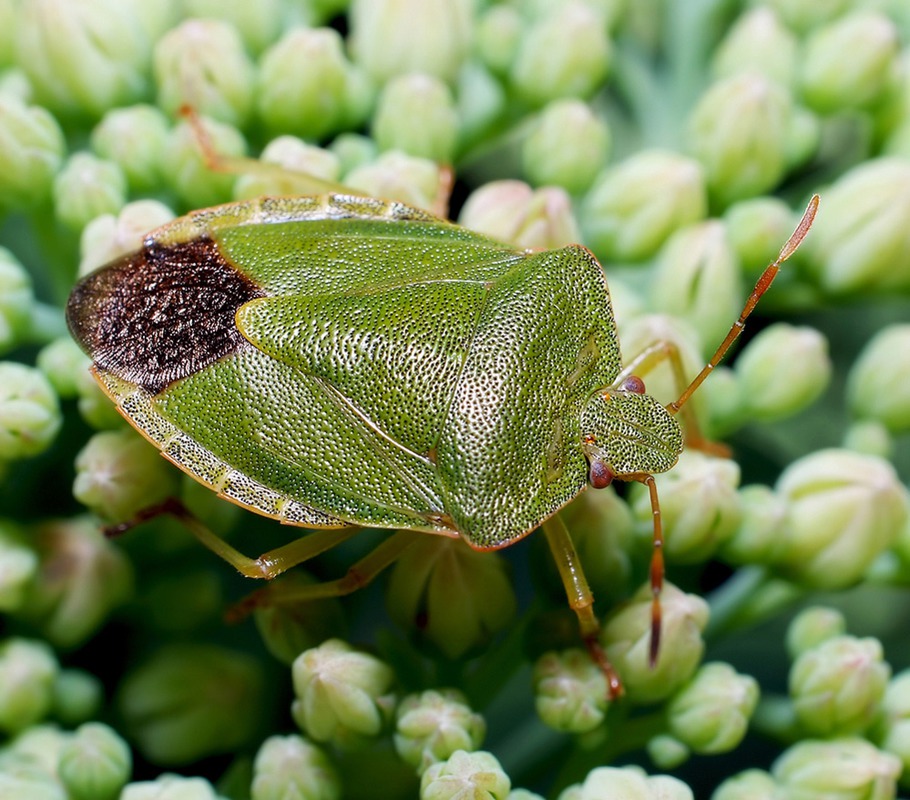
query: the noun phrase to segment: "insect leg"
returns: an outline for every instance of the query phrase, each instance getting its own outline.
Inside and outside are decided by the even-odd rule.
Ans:
[[[623,690],[621,680],[609,660],[600,642],[600,624],[593,612],[593,596],[586,579],[579,559],[573,543],[565,525],[557,514],[541,523],[566,592],[569,603],[578,618],[583,641],[592,659],[602,671],[607,681],[610,699],[615,699],[623,694]]]

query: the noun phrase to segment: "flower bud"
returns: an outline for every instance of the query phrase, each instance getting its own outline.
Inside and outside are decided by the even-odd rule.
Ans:
[[[456,690],[428,690],[419,695],[409,695],[402,700],[397,711],[396,732],[394,736],[395,748],[402,760],[417,768],[418,774],[422,774],[434,763],[445,761],[457,751],[473,752],[479,748],[485,735],[486,725],[482,716],[473,712],[463,695]]]
[[[765,76],[750,72],[738,74],[715,83],[702,95],[689,119],[689,139],[692,152],[702,164],[711,196],[723,208],[737,200],[765,193],[779,183],[788,168],[788,139],[794,104],[788,92]]]
[[[880,459],[844,450],[828,449],[815,452],[791,464],[780,476],[775,490],[788,502],[787,518],[782,533],[779,566],[792,579],[810,587],[830,589],[844,588],[858,581],[878,555],[893,543],[907,522],[908,508],[906,492],[889,463]]]
[[[881,422],[891,431],[898,434],[910,430],[910,324],[892,324],[880,330],[865,346],[850,370],[847,389],[851,410],[857,417]]]
[[[172,189],[187,206],[194,208],[203,208],[229,201],[235,179],[233,175],[212,170],[206,162],[194,129],[184,120],[169,132],[164,152],[163,167],[165,177]],[[205,117],[200,117],[199,121],[204,129],[213,150],[219,157],[229,158],[244,156],[246,152],[246,143],[241,133],[235,128]]]
[[[132,202],[125,205],[116,216],[112,214],[104,214],[93,219],[83,228],[80,240],[80,248],[81,258],[78,273],[80,277],[121,257],[140,249],[146,234],[150,231],[172,220],[175,216],[172,210],[156,200],[147,199]]]
[[[119,800],[223,800],[208,781],[202,778],[191,778],[170,774],[163,774],[153,781],[143,781],[128,784],[122,791]]]
[[[387,607],[392,618],[405,629],[418,628],[447,658],[454,659],[485,643],[513,619],[517,606],[513,587],[505,570],[505,561],[495,554],[474,551],[463,540],[444,537],[421,537],[394,563],[387,587]]]
[[[763,330],[749,342],[735,363],[734,370],[739,378],[742,409],[745,416],[751,420],[770,421],[781,419],[798,413],[813,403],[827,387],[831,379],[832,365],[828,353],[827,341],[822,333],[808,326],[797,327],[784,323],[776,323]]]
[[[374,161],[355,168],[345,176],[344,182],[347,186],[371,196],[395,200],[427,210],[432,211],[436,205],[440,193],[441,179],[440,167],[434,162],[394,151],[384,152]]]
[[[738,673],[727,663],[713,662],[703,665],[689,683],[670,700],[667,710],[670,732],[694,752],[700,754],[718,754],[734,749],[742,741],[759,698],[759,684],[750,676]]]
[[[792,620],[788,627],[786,638],[788,654],[792,660],[796,660],[802,654],[821,645],[825,641],[842,636],[846,631],[846,622],[841,612],[835,609],[818,606],[814,606],[803,610]]]
[[[99,715],[104,699],[104,687],[101,681],[92,674],[79,669],[64,669],[59,673],[54,685],[53,716],[64,725],[74,727],[90,720]]]
[[[483,63],[494,73],[499,76],[505,76],[513,63],[523,36],[525,24],[520,11],[512,5],[493,5],[482,12],[475,26],[476,40],[476,48]]]
[[[53,189],[56,218],[70,230],[80,231],[93,219],[103,214],[117,214],[126,203],[127,186],[125,177],[119,166],[113,162],[100,159],[86,152],[73,154],[55,179]]]
[[[0,520],[0,611],[5,613],[14,612],[26,601],[28,589],[38,569],[38,555],[28,543],[24,533],[11,522]]]
[[[353,650],[347,643],[337,639],[330,639],[319,646],[303,652],[292,664],[292,676],[296,698],[291,709],[294,719],[309,737],[319,742],[331,741],[336,744],[356,744],[361,738],[378,736],[391,710],[392,699],[389,693],[394,676],[390,667],[369,654]]]
[[[573,733],[587,733],[603,723],[607,708],[607,686],[603,673],[586,652],[579,649],[571,649],[561,653],[549,652],[539,658],[534,668],[535,704],[538,714],[545,724],[559,731]]]
[[[260,666],[255,660],[240,652],[205,644],[175,644],[160,649],[129,675],[120,686],[117,704],[132,738],[146,758],[160,765],[186,764],[216,753],[229,753],[247,745],[258,724],[258,715],[262,707],[262,678]]]
[[[534,190],[523,182],[515,180],[501,180],[488,183],[474,191],[463,206],[459,216],[459,224],[485,234],[521,247],[540,249],[553,249],[577,242],[580,238],[568,195],[556,186]]]
[[[814,31],[807,39],[800,67],[800,84],[803,99],[810,108],[822,113],[857,109],[870,106],[883,96],[895,69],[900,46],[898,31],[894,23],[884,14],[871,11],[858,10]]]
[[[740,478],[739,464],[729,459],[709,456],[695,450],[687,450],[682,453],[676,468],[656,477],[662,519],[666,535],[665,553],[670,561],[678,563],[699,563],[708,559],[737,530],[741,517],[737,489]],[[653,515],[648,491],[642,484],[637,490],[632,503],[633,512],[637,518],[639,535],[650,540],[653,529]]]
[[[876,714],[891,673],[890,666],[883,661],[882,644],[876,639],[842,635],[825,640],[815,647],[802,652],[791,667],[789,679],[789,690],[796,714],[803,728],[812,734],[826,737],[860,733],[869,727]]]
[[[765,6],[758,6],[742,13],[730,28],[714,53],[712,64],[712,72],[715,78],[727,78],[739,73],[750,72],[761,74],[784,87],[790,87],[795,83],[798,51],[798,38],[783,25],[779,17],[772,9]]]
[[[878,716],[872,732],[872,739],[885,751],[896,755],[901,761],[905,769],[910,765],[910,670],[904,670],[893,677],[886,688],[885,695],[879,709]]]
[[[606,121],[595,115],[587,103],[574,99],[563,99],[550,102],[536,118],[522,149],[523,170],[529,181],[536,186],[556,185],[573,194],[578,194],[588,189],[594,178],[606,161],[610,146],[610,133]]]
[[[910,230],[906,224],[910,208],[910,199],[905,190],[910,180],[910,162],[901,158],[878,158],[865,161],[842,175],[825,193],[825,212],[818,217],[806,242],[809,268],[823,288],[828,292],[842,294],[872,289],[910,288]]]
[[[138,11],[140,3],[125,3],[120,0],[92,0],[76,3],[65,0],[38,0],[22,4],[17,33],[18,63],[26,73],[35,90],[38,101],[53,110],[99,116],[110,108],[134,102],[145,94],[149,82],[150,36]]]
[[[91,359],[87,357],[84,362],[85,368],[75,373],[75,380],[79,413],[86,422],[95,429],[125,429],[125,423],[116,406],[103,391],[89,370]]]
[[[543,105],[552,100],[568,97],[588,97],[599,87],[607,75],[612,59],[612,49],[602,17],[593,7],[579,0],[571,0],[553,7],[536,19],[523,35],[509,73],[510,82],[518,94],[534,105]]]
[[[492,754],[482,751],[470,753],[458,749],[446,761],[433,764],[422,775],[420,791],[420,800],[460,800],[467,797],[473,800],[505,800],[510,791],[510,781],[497,760]]]
[[[863,739],[847,737],[826,741],[804,740],[790,747],[772,765],[772,775],[779,784],[782,796],[796,800],[825,797],[835,797],[839,800],[885,800],[896,796],[897,780],[901,770],[901,763],[895,756],[881,751]]]
[[[774,560],[779,546],[779,532],[786,516],[786,503],[768,487],[761,485],[750,485],[740,488],[739,495],[740,523],[735,532],[721,547],[721,553],[724,560],[737,565],[760,564],[768,564]]]
[[[777,258],[780,244],[787,240],[795,225],[793,213],[788,205],[776,197],[763,196],[736,202],[727,209],[723,218],[729,243],[738,257],[744,273],[756,279],[765,268]]]
[[[132,767],[131,753],[126,743],[112,728],[100,723],[86,723],[77,729],[62,749],[58,768],[59,776],[67,790],[70,800],[116,800],[129,778]]]
[[[459,124],[459,151],[465,152],[476,146],[481,147],[491,134],[497,124],[506,114],[507,99],[505,90],[501,82],[495,77],[480,63],[473,61],[464,67],[459,74],[456,89],[456,102]]]
[[[256,94],[259,114],[268,131],[288,133],[312,140],[322,139],[347,128],[357,127],[363,120],[372,101],[372,93],[363,76],[345,57],[342,37],[332,29],[294,28],[264,53],[260,62]]]
[[[716,219],[690,224],[672,234],[660,251],[651,287],[652,304],[655,310],[683,318],[696,329],[702,342],[711,344],[722,341],[742,307],[743,293],[740,264],[727,238],[723,224]]]
[[[57,397],[47,379],[37,370],[16,362],[0,361],[0,460],[10,461],[34,456],[44,451],[55,438],[62,421]]]
[[[376,144],[372,139],[365,135],[357,133],[343,133],[333,139],[328,148],[329,152],[335,155],[340,165],[340,174],[346,174],[377,159],[378,151]]]
[[[880,422],[873,420],[860,420],[850,424],[843,436],[843,447],[865,455],[869,455],[888,460],[892,457],[894,450],[894,438],[886,427]]]
[[[574,785],[563,791],[559,796],[560,800],[694,800],[694,796],[690,788],[680,780],[667,775],[648,776],[642,769],[636,766],[624,767],[598,767],[589,772],[583,783]]]
[[[75,397],[80,373],[87,371],[92,361],[79,348],[71,337],[67,335],[44,346],[39,352],[36,358],[36,365],[49,381],[53,389],[61,399],[70,399]]]
[[[32,765],[26,763],[11,765],[0,771],[0,796],[11,798],[28,798],[28,800],[69,800],[64,788],[53,774],[39,769]]]
[[[711,800],[778,800],[777,785],[772,776],[763,770],[757,769],[748,769],[727,779],[720,784],[711,796]]]
[[[845,14],[855,4],[857,0],[827,0],[823,3],[816,0],[762,0],[763,4],[772,9],[780,18],[786,26],[798,34],[803,34],[835,20]]]
[[[542,796],[531,791],[518,788],[520,789],[514,789],[506,796],[505,800],[545,800]]]
[[[653,764],[660,769],[672,769],[686,762],[691,756],[691,750],[682,742],[672,736],[665,734],[658,734],[647,741],[646,750]]]
[[[161,182],[161,162],[170,124],[162,111],[151,105],[136,105],[130,107],[113,109],[105,115],[91,133],[91,145],[94,152],[103,159],[117,164],[124,173],[131,189],[142,193],[155,189]]]
[[[226,3],[221,0],[184,0],[182,4],[186,17],[225,20],[241,36],[246,47],[250,52],[258,54],[278,37],[286,20],[286,4],[280,0],[261,0],[254,4],[243,2]]]
[[[176,476],[155,448],[131,430],[124,429],[116,431],[107,431],[95,434],[76,457],[76,476],[73,487],[74,497],[103,518],[115,522],[128,520],[140,510],[161,501],[176,492]]]
[[[277,165],[280,169],[266,167],[260,171],[253,170],[238,177],[234,187],[234,200],[240,200],[266,196],[296,195],[307,191],[307,180],[314,177],[323,181],[338,182],[341,172],[341,164],[337,155],[329,150],[308,144],[297,137],[284,135],[273,139],[261,152],[260,161],[267,165]]]
[[[613,615],[606,624],[602,634],[602,640],[611,661],[621,676],[629,699],[636,703],[657,702],[671,695],[691,678],[700,662],[704,647],[702,633],[708,621],[709,611],[707,603],[696,595],[687,595],[671,584],[665,582],[661,596],[662,620],[661,644],[656,664],[652,668],[650,664],[651,618],[651,584],[644,584],[628,604]]]
[[[585,200],[582,219],[585,239],[600,258],[607,261],[623,260],[640,261],[653,256],[673,231],[687,224],[703,219],[707,213],[707,197],[704,173],[698,162],[676,153],[658,150],[644,150],[606,169],[595,181]]]
[[[0,353],[8,351],[20,343],[28,331],[31,323],[34,299],[30,277],[24,268],[8,249],[0,246]]]
[[[0,769],[0,780],[9,774],[8,767],[22,767],[29,768],[54,778],[54,785],[62,792],[52,797],[65,797],[62,787],[56,779],[56,774],[60,753],[71,735],[53,723],[40,723],[31,726],[14,736],[2,749],[2,761],[3,769]],[[14,793],[7,796],[16,798],[21,797]],[[31,798],[31,795],[26,794],[21,796]]]
[[[251,800],[285,800],[293,797],[302,800],[338,800],[341,796],[341,781],[333,764],[322,750],[298,735],[270,736],[261,746],[254,761]]]
[[[26,208],[39,204],[49,196],[54,177],[61,165],[66,147],[62,130],[52,115],[42,107],[26,105],[21,99],[5,94],[0,94],[0,200],[4,208]]]
[[[59,669],[57,659],[49,646],[41,641],[18,638],[9,638],[0,643],[0,730],[7,734],[15,734],[32,726],[44,719],[51,709],[54,685]]]
[[[448,164],[453,161],[458,140],[459,121],[453,96],[447,85],[439,79],[425,74],[412,73],[392,78],[380,92],[372,122],[372,134],[381,151],[399,150],[414,156]]]

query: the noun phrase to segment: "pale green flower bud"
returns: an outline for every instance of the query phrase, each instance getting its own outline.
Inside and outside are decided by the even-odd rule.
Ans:
[[[906,492],[889,462],[845,450],[828,449],[815,452],[791,464],[779,478],[775,489],[788,503],[788,513],[782,536],[779,565],[793,580],[817,588],[835,589],[849,586],[859,580],[879,554],[893,543],[907,522],[908,508]]]
[[[10,461],[34,456],[44,451],[54,440],[61,424],[61,414],[57,397],[48,381],[40,371],[16,362],[0,361],[0,460]]]
[[[477,51],[484,64],[493,72],[499,76],[506,76],[517,54],[524,31],[525,23],[519,10],[511,5],[494,5],[483,12],[476,23],[475,30]]]
[[[81,644],[97,630],[113,610],[119,607],[131,596],[133,584],[132,564],[119,548],[107,539],[91,520],[80,518],[75,520],[48,522],[37,529],[34,536],[41,558],[40,570],[33,585],[28,605],[22,612],[39,627],[43,636],[56,646],[70,648]]]
[[[116,216],[112,214],[104,214],[93,219],[83,228],[80,240],[80,263],[78,273],[80,277],[121,257],[140,249],[147,234],[156,228],[172,220],[175,216],[172,210],[158,201],[147,199],[127,203]]]
[[[672,769],[686,762],[691,756],[691,750],[687,745],[672,736],[665,734],[659,734],[647,741],[646,750],[653,764],[660,769]]]
[[[223,800],[208,781],[202,778],[191,778],[169,774],[163,774],[153,781],[146,781],[131,783],[124,788],[118,800]]]
[[[344,183],[351,188],[372,196],[395,200],[427,210],[434,210],[440,193],[441,175],[440,167],[434,162],[395,151],[387,151],[379,156],[375,161],[356,167],[344,177]]]
[[[585,239],[600,258],[608,261],[623,260],[641,261],[654,255],[673,231],[687,224],[703,219],[707,213],[707,196],[704,172],[697,161],[672,152],[657,150],[644,150],[606,169],[596,180],[585,201],[583,216]]]
[[[116,522],[128,520],[140,510],[161,501],[176,492],[176,475],[154,448],[130,429],[96,433],[77,456],[73,495],[81,502],[104,519]]]
[[[828,741],[804,740],[790,747],[772,765],[772,774],[787,800],[816,800],[829,797],[841,800],[891,800],[896,796],[897,780],[903,766],[897,757],[879,750],[865,740],[857,738],[841,738]]]
[[[420,800],[503,800],[508,796],[511,787],[509,778],[493,755],[483,751],[469,753],[459,750],[452,754],[447,761],[435,763],[424,772],[421,779]]]
[[[188,122],[183,121],[169,132],[162,162],[166,180],[184,203],[191,208],[204,208],[230,200],[234,179],[233,175],[212,170],[206,162],[195,132]],[[246,143],[242,134],[235,128],[206,117],[200,117],[200,122],[205,130],[211,146],[218,156],[228,158],[244,156],[246,152]]]
[[[246,52],[238,30],[226,21],[212,19],[187,19],[169,32],[156,43],[154,50],[154,72],[158,90],[157,94],[158,104],[167,114],[174,115],[186,104],[199,113],[237,127],[244,127],[252,112],[255,77],[254,66]]]
[[[800,85],[803,99],[810,108],[823,113],[868,107],[883,96],[894,73],[900,46],[897,27],[886,15],[872,11],[855,11],[815,31],[808,37],[800,66]]]
[[[696,450],[686,450],[681,455],[676,468],[656,477],[662,519],[666,537],[665,553],[668,560],[677,563],[699,563],[706,560],[735,533],[740,523],[741,515],[737,490],[740,479],[739,465],[733,460],[706,455]],[[643,485],[638,485],[631,507],[638,521],[638,532],[641,537],[650,540],[653,529],[653,518],[649,494]]]
[[[884,662],[881,642],[874,638],[859,638],[843,635],[825,640],[815,647],[802,652],[791,668],[789,678],[789,691],[797,717],[804,729],[812,734],[826,737],[860,733],[869,727],[877,712],[891,674],[890,666]]]
[[[0,770],[0,796],[7,798],[28,798],[28,800],[69,800],[65,790],[53,774],[39,769],[29,763],[11,765]]]
[[[258,715],[262,708],[262,676],[259,664],[247,654],[210,645],[176,644],[160,649],[126,678],[119,688],[118,706],[133,740],[146,758],[160,765],[186,764],[216,753],[229,753],[247,745],[258,726]]]
[[[18,23],[19,6],[22,5],[16,0],[1,0],[0,5],[0,66],[7,67],[13,64],[15,57],[15,50],[16,30]]]
[[[826,338],[817,330],[808,326],[796,327],[786,323],[776,323],[761,331],[744,349],[733,367],[739,379],[742,415],[751,420],[772,421],[794,415],[811,405],[827,387],[831,379],[832,367]]]
[[[894,438],[886,426],[876,420],[859,420],[850,424],[843,437],[843,447],[863,454],[879,457],[887,460],[891,458],[894,452]]]
[[[303,652],[292,664],[292,677],[296,698],[292,705],[292,715],[297,723],[308,736],[319,742],[331,741],[336,744],[355,744],[365,737],[374,737],[379,734],[391,711],[393,700],[389,693],[394,677],[391,668],[378,659],[368,654],[356,651],[348,644],[338,639],[331,639],[319,646]]]
[[[419,695],[409,695],[402,700],[397,711],[396,732],[394,736],[395,748],[402,760],[416,768],[419,775],[435,763],[445,761],[458,750],[470,752],[477,750],[482,743],[486,730],[486,725],[482,716],[473,712],[463,695],[456,690],[428,690]]]
[[[893,433],[903,433],[910,429],[910,335],[910,324],[892,324],[882,329],[866,344],[849,372],[847,389],[851,410],[858,417],[882,422]]]
[[[128,746],[114,730],[102,723],[86,723],[77,729],[61,750],[58,771],[59,777],[68,791],[70,800],[117,800],[121,790],[128,780],[132,769],[132,758]]]
[[[253,53],[260,53],[281,34],[286,15],[286,3],[281,0],[260,0],[256,3],[240,2],[224,2],[224,0],[183,0],[184,14],[190,18],[217,19],[226,21],[240,34],[246,47]]]
[[[0,751],[0,776],[8,774],[18,767],[33,769],[53,777],[57,786],[62,790],[62,785],[55,779],[60,753],[72,734],[64,731],[55,723],[41,723],[32,726],[14,736]],[[15,794],[5,795],[0,788],[0,797],[7,796],[15,799],[21,796]]]
[[[727,663],[713,662],[703,665],[689,683],[669,702],[667,710],[670,732],[694,752],[700,754],[718,754],[734,749],[742,741],[759,698],[759,685],[751,676],[738,673]]]
[[[695,328],[703,342],[712,344],[721,341],[738,315],[742,305],[743,291],[740,266],[736,255],[727,238],[724,225],[719,220],[709,220],[689,225],[676,231],[666,242],[660,252],[651,286],[652,305],[657,311],[681,317]]]
[[[488,183],[474,191],[468,198],[459,215],[459,224],[485,234],[521,247],[540,249],[555,249],[578,241],[580,237],[569,197],[562,189],[551,187],[534,190],[525,183],[515,180],[501,180]]]
[[[94,152],[100,157],[118,165],[126,177],[131,189],[138,192],[152,191],[160,184],[162,172],[162,158],[170,124],[162,111],[156,107],[148,105],[136,105],[130,107],[114,109],[106,113],[91,133],[91,145]]]
[[[717,203],[724,207],[737,200],[765,193],[779,183],[788,169],[788,139],[793,113],[793,100],[787,91],[763,75],[751,72],[738,74],[715,83],[701,97],[689,118],[689,147],[704,169],[710,194]]]
[[[592,7],[578,0],[571,0],[553,7],[536,19],[523,35],[509,73],[510,82],[517,92],[532,104],[541,105],[558,98],[569,97],[587,98],[601,85],[609,70],[612,59],[612,48],[602,16]]]
[[[773,9],[787,27],[799,34],[803,34],[813,29],[835,20],[851,9],[855,4],[857,0],[826,0],[822,3],[817,0],[761,0],[763,4]]]
[[[15,734],[36,724],[46,717],[52,706],[54,684],[59,671],[57,659],[49,646],[41,641],[19,638],[10,638],[0,643],[0,730],[7,734]]]
[[[74,3],[63,0],[38,0],[22,4],[17,39],[18,62],[33,84],[38,101],[52,109],[67,113],[84,113],[99,116],[112,107],[135,102],[145,94],[149,82],[150,36],[137,9],[141,4],[116,0],[92,0]]]
[[[788,627],[786,636],[787,650],[791,659],[795,660],[806,651],[816,648],[830,639],[842,636],[846,631],[846,622],[841,612],[835,609],[819,606],[814,606],[801,611],[791,622]]]
[[[727,561],[737,565],[758,564],[766,564],[774,561],[779,545],[779,532],[784,522],[787,509],[785,502],[766,485],[750,485],[740,488],[739,495],[740,523],[736,531],[721,547],[721,556]]]
[[[88,370],[91,360],[83,353],[69,335],[52,342],[41,349],[36,358],[36,365],[49,381],[54,390],[61,399],[68,399],[75,397],[77,390],[78,376]]]
[[[651,584],[644,584],[628,604],[613,615],[606,624],[602,634],[602,640],[611,661],[621,676],[629,699],[636,703],[657,702],[671,695],[691,678],[700,662],[704,647],[702,633],[708,621],[709,611],[707,603],[696,595],[687,595],[670,583],[665,583],[661,596],[662,620],[661,644],[656,663],[652,669],[649,662],[651,631]]]
[[[93,219],[101,215],[118,213],[126,203],[127,183],[123,172],[116,163],[104,160],[86,152],[73,154],[56,177],[53,188],[55,215],[62,224],[73,231],[80,231]]]
[[[259,160],[268,165],[276,165],[282,169],[267,167],[260,171],[252,171],[238,177],[234,187],[234,200],[240,200],[266,196],[279,196],[301,194],[300,183],[311,177],[330,182],[338,182],[341,174],[341,160],[332,151],[311,145],[296,137],[287,135],[275,138],[264,147]]]
[[[63,160],[66,146],[62,130],[52,115],[42,107],[28,106],[22,100],[3,93],[0,97],[0,192],[0,202],[6,208],[17,208],[33,206],[40,203],[50,195],[53,179]]]
[[[585,733],[594,729],[602,723],[606,715],[608,694],[605,677],[588,653],[579,649],[571,649],[561,653],[549,652],[539,658],[534,667],[535,705],[538,715],[548,726],[560,731],[574,733]]]
[[[29,274],[11,252],[4,247],[0,247],[0,353],[10,350],[22,341],[29,329],[32,317],[34,298]]]
[[[544,798],[540,795],[531,791],[518,788],[520,789],[514,789],[506,796],[505,800],[544,800]]]
[[[694,796],[690,788],[680,780],[667,775],[648,776],[641,768],[634,766],[624,767],[599,767],[589,772],[583,783],[569,787],[559,795],[559,800],[694,800]]]
[[[733,203],[724,213],[723,221],[726,227],[728,240],[739,258],[744,274],[757,278],[765,268],[777,258],[781,243],[787,240],[797,221],[788,205],[779,198],[764,196]]]
[[[587,190],[607,159],[611,143],[610,132],[606,122],[595,114],[586,103],[575,99],[564,99],[550,102],[536,118],[522,150],[523,171],[533,185],[557,185],[574,195]]]
[[[905,769],[910,765],[910,670],[904,670],[896,675],[889,683],[879,710],[879,714],[872,732],[872,739],[885,751],[896,755],[901,761]]]
[[[38,569],[38,555],[29,544],[24,533],[11,522],[0,520],[0,612],[14,612],[26,601],[28,589]]]
[[[372,101],[372,93],[363,76],[346,58],[342,39],[336,31],[326,28],[317,29],[297,28],[290,31],[264,53],[259,68],[256,95],[259,114],[267,129],[277,132],[289,133],[308,139],[321,139],[346,128],[357,127],[363,120]]]
[[[452,93],[442,80],[425,74],[413,73],[392,78],[380,92],[372,122],[372,134],[381,150],[399,150],[409,154],[442,163],[452,163],[458,141],[459,122]]]
[[[355,60],[367,73],[374,82],[381,84],[398,75],[421,72],[451,83],[467,57],[471,45],[474,3],[466,0],[353,0],[349,14],[350,44]]]
[[[458,658],[473,649],[487,643],[493,635],[514,619],[517,604],[512,584],[506,571],[506,561],[494,554],[475,551],[459,538],[429,536],[414,542],[395,563],[388,581],[386,604],[392,618],[406,630],[415,628],[415,620],[420,620],[419,631],[449,658]]]
[[[356,133],[343,133],[333,139],[328,150],[335,155],[339,162],[341,175],[348,173],[375,160],[378,155],[378,150],[374,141],[367,136]]]
[[[906,223],[910,210],[910,195],[905,191],[910,182],[910,160],[893,157],[867,160],[845,173],[825,191],[824,213],[819,215],[805,244],[804,254],[809,256],[807,265],[823,289],[836,294],[854,293],[860,290],[910,288],[910,228]]]
[[[505,90],[501,82],[489,72],[487,68],[476,61],[471,61],[459,72],[456,94],[457,111],[459,119],[459,149],[464,152],[475,146],[481,146],[506,113],[507,99]]]
[[[34,95],[30,82],[24,72],[18,68],[11,68],[0,71],[0,95],[9,96],[25,104],[33,103]],[[14,0],[6,0],[7,4]],[[0,33],[1,38],[4,33]],[[0,14],[4,13],[0,10]]]
[[[257,753],[253,768],[253,777],[250,800],[290,800],[294,798],[301,800],[340,800],[342,788],[337,771],[325,753],[319,748],[297,735],[272,736],[265,740]]]
[[[116,406],[103,391],[88,369],[92,360],[86,357],[85,364],[85,369],[76,373],[75,380],[79,412],[83,419],[92,427],[100,430],[125,428],[125,423]]]
[[[89,673],[79,669],[64,669],[59,674],[54,686],[53,715],[64,725],[75,726],[90,720],[98,715],[104,701],[105,689],[100,679]]]
[[[792,86],[795,82],[797,68],[798,38],[782,24],[778,15],[771,8],[759,6],[741,14],[728,31],[716,50],[712,62],[712,72],[715,78],[726,78],[742,72],[753,72],[761,74],[785,87]]]
[[[771,775],[763,770],[757,769],[748,769],[723,781],[717,788],[711,796],[711,800],[779,800],[776,783]]]

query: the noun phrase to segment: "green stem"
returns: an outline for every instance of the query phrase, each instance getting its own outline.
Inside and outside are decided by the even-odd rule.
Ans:
[[[766,568],[757,566],[747,566],[739,569],[734,576],[708,597],[711,613],[705,635],[705,639],[715,639],[732,631],[749,626],[769,617],[782,608],[790,605],[804,594],[804,590],[788,582],[774,578]]]

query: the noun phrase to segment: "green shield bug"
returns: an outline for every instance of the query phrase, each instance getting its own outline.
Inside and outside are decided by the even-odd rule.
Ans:
[[[84,277],[73,290],[66,310],[70,330],[94,363],[93,374],[127,420],[160,449],[166,458],[231,501],[288,524],[317,530],[256,560],[239,554],[192,518],[182,515],[201,540],[247,575],[270,578],[337,543],[362,525],[396,530],[345,579],[324,585],[314,593],[341,594],[361,584],[394,560],[419,532],[461,536],[476,550],[503,548],[543,525],[587,646],[606,674],[614,696],[622,689],[599,644],[593,601],[569,536],[554,514],[588,486],[604,487],[614,479],[641,481],[649,487],[654,517],[652,660],[657,654],[663,569],[659,507],[653,475],[674,467],[685,439],[675,416],[731,345],[755,305],[811,225],[818,201],[814,197],[799,227],[757,284],[741,315],[705,369],[666,407],[647,394],[636,373],[667,353],[656,348],[623,367],[604,270],[589,251],[579,245],[540,253],[517,249],[398,203],[345,195],[264,199],[195,211],[148,234],[141,249]]]

